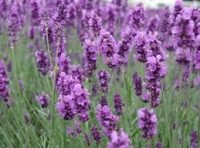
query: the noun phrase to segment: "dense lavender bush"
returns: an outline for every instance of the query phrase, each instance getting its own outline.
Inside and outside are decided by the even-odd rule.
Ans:
[[[182,0],[177,0],[173,6],[167,6],[151,9],[141,3],[133,5],[126,0],[114,0],[110,1],[90,0],[0,0],[0,110],[0,148],[9,147],[55,147],[94,148],[98,147],[117,148],[141,148],[145,147],[152,148],[176,147],[195,148],[199,147],[200,120],[199,116],[200,108],[199,104],[200,70],[200,8],[186,5]]]

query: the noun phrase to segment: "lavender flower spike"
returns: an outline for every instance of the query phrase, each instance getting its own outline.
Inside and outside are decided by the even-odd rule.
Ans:
[[[107,146],[107,148],[131,148],[130,144],[130,140],[128,136],[123,130],[124,129],[122,129],[121,128],[119,132],[115,131],[113,131],[111,135],[111,139]]]
[[[148,140],[149,139],[153,138],[157,133],[157,117],[153,110],[151,110],[146,108],[143,108],[139,109],[137,113],[138,121],[138,126],[142,131],[142,136],[146,139]]]

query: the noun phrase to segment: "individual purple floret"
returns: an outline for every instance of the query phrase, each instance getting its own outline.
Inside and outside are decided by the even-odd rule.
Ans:
[[[11,101],[10,103],[11,99],[10,101],[9,86],[9,81],[5,66],[4,62],[1,60],[0,61],[0,100],[4,101],[7,105],[10,105]]]
[[[43,50],[37,50],[35,53],[35,58],[36,62],[39,72],[43,75],[47,75],[47,74],[50,70],[50,66],[51,66],[49,57],[47,52]]]
[[[198,138],[199,140],[198,135],[197,131],[192,131],[191,135],[190,136],[190,148],[198,148],[198,145],[199,141]]]
[[[96,142],[97,144],[100,143],[102,137],[101,136],[100,130],[95,126],[94,125],[91,129],[91,133],[92,137]]]
[[[43,108],[47,108],[49,104],[50,99],[48,94],[43,93],[38,95],[37,94],[36,99],[39,105]]]
[[[114,107],[117,114],[117,115],[121,115],[123,110],[124,103],[122,101],[121,95],[117,93],[117,94],[114,95]]]
[[[142,132],[142,136],[146,139],[148,140],[149,139],[153,138],[157,133],[157,117],[153,110],[151,110],[146,108],[142,108],[138,110],[137,114],[138,122],[138,126],[140,130],[141,128]]]
[[[141,96],[142,94],[143,89],[142,84],[142,80],[140,76],[136,73],[134,73],[132,79],[135,91],[136,96]]]
[[[110,137],[111,137],[109,143],[108,142],[107,148],[131,148],[130,144],[131,142],[131,141],[128,136],[123,130],[124,129],[120,129],[117,133],[117,131],[113,131]]]
[[[99,104],[96,109],[96,117],[100,125],[103,129],[103,130],[108,137],[111,136],[112,131],[116,130],[118,121],[119,121],[119,118],[113,114],[108,106],[106,105],[103,106]]]
[[[100,91],[104,92],[102,93],[107,93],[109,88],[109,85],[110,77],[108,72],[104,70],[100,70],[97,75],[99,81],[99,85]]]

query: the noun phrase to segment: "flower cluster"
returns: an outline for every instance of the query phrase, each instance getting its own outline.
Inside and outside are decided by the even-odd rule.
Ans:
[[[36,62],[39,72],[43,75],[47,75],[47,74],[50,70],[51,66],[49,57],[47,52],[43,50],[37,50],[35,53],[35,58]]]
[[[59,114],[62,118],[66,120],[73,119],[76,114],[79,116],[80,121],[86,122],[89,118],[89,112],[90,104],[89,95],[86,89],[84,89],[82,85],[78,79],[73,77],[73,75],[68,75],[63,72],[61,72],[58,77],[56,85],[57,85],[57,89],[60,95],[58,99],[57,105],[57,109]]]
[[[108,137],[112,135],[111,134],[115,129],[116,131],[117,125],[119,118],[113,114],[112,113],[110,110],[110,108],[106,105],[103,106],[99,104],[96,109],[96,117],[100,125],[103,129],[103,130]]]
[[[142,108],[138,110],[137,115],[138,121],[138,125],[139,129],[143,130],[142,131],[142,136],[146,139],[150,139],[157,134],[157,117],[153,110],[150,110],[146,108]]]
[[[8,32],[9,40],[9,44],[11,48],[14,48],[15,44],[16,43],[18,34],[22,27],[22,18],[20,13],[19,12],[17,3],[14,3],[11,9],[10,16],[9,14],[8,21]]]
[[[150,94],[150,103],[152,107],[157,107],[160,103],[161,82],[161,79],[166,76],[167,68],[164,62],[165,58],[163,51],[161,48],[161,43],[158,41],[157,36],[156,34],[150,34],[148,40],[147,60],[147,61],[145,65],[146,69],[146,78],[147,82],[146,83],[146,87]]]
[[[84,64],[85,72],[88,76],[92,76],[94,70],[96,70],[96,66],[97,54],[97,48],[93,42],[89,40],[86,40],[84,46],[85,46],[84,61],[85,59]]]
[[[120,131],[116,132],[118,131],[113,131],[111,135],[111,139],[109,143],[108,144],[107,148],[131,148],[130,143],[131,143],[129,138],[127,134],[122,130],[124,129],[120,129]]]
[[[143,90],[142,84],[142,80],[140,76],[136,73],[134,73],[132,78],[134,86],[136,96],[141,96],[142,94],[142,88]]]
[[[49,104],[50,99],[48,94],[43,93],[38,95],[37,94],[36,99],[39,105],[43,108],[47,108]]]
[[[10,96],[9,91],[9,87],[8,83],[9,85],[9,80],[7,74],[5,66],[3,61],[1,59],[0,64],[0,100],[2,100],[8,105],[10,105]]]
[[[104,93],[107,93],[109,88],[109,85],[110,77],[108,72],[104,70],[100,70],[97,75],[99,82],[99,86],[100,90]]]
[[[122,113],[124,104],[123,104],[120,94],[116,93],[114,96],[114,107],[117,114],[117,115],[121,115]]]
[[[117,54],[117,44],[114,38],[109,32],[105,30],[101,30],[99,40],[99,49],[103,57],[103,59],[106,65],[110,68],[118,67],[122,62],[122,60],[119,54]]]
[[[147,46],[146,33],[141,31],[142,32],[137,32],[137,33],[134,39],[134,47],[136,51],[136,54],[137,60],[143,63],[145,63],[147,61],[146,56],[147,52],[146,54],[147,50],[146,52],[147,48]]]

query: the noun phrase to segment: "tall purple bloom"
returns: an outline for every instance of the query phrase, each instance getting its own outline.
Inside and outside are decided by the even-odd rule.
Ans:
[[[41,72],[42,75],[46,75],[50,70],[51,64],[50,65],[50,60],[47,52],[43,50],[37,50],[35,53],[35,58],[36,62],[39,72]]]
[[[136,52],[136,56],[139,62],[145,63],[147,61],[146,57],[147,51],[147,43],[146,36],[147,36],[145,32],[137,32],[137,33],[134,39],[134,45]]]
[[[199,140],[198,135],[197,131],[192,131],[191,135],[190,136],[190,148],[198,148],[198,145],[199,141],[198,138]]]
[[[11,101],[10,103],[11,100],[10,99],[9,89],[9,87],[8,83],[9,85],[9,80],[7,74],[4,62],[1,60],[0,61],[0,100],[2,100],[8,105],[10,105]]]
[[[38,0],[31,0],[30,4],[31,18],[31,24],[35,26],[38,26],[40,23],[41,7],[40,4]]]
[[[57,62],[59,69],[60,72],[65,72],[65,74],[68,74],[70,70],[71,59],[68,57],[70,56],[68,56],[63,52],[59,54],[61,55],[58,57],[58,62]]]
[[[96,117],[100,125],[103,129],[105,133],[108,137],[111,136],[112,133],[115,129],[116,131],[117,125],[119,118],[113,114],[108,106],[106,105],[103,106],[99,104],[96,109]]]
[[[89,114],[90,104],[89,95],[86,89],[84,89],[82,85],[79,83],[80,84],[75,84],[72,90],[73,94],[74,94],[74,98],[76,107],[77,115],[78,113],[79,119],[80,121],[85,122],[89,120]]]
[[[119,66],[121,64],[122,60],[119,54],[117,54],[117,44],[113,36],[107,31],[103,29],[102,29],[100,33],[99,42],[99,49],[101,53],[105,64],[108,65],[109,68],[113,68]]]
[[[38,95],[37,94],[36,99],[39,105],[43,108],[47,108],[49,104],[50,99],[48,94],[43,93]]]
[[[130,10],[128,18],[128,23],[130,27],[136,30],[139,29],[144,26],[144,24],[145,12],[143,7],[140,3],[140,5],[138,5],[131,10]]]
[[[11,8],[9,17],[8,18],[8,32],[9,40],[9,44],[11,48],[14,48],[15,44],[16,43],[18,34],[21,29],[22,25],[22,19],[21,15],[18,10],[18,6],[17,3],[13,3]]]
[[[100,70],[97,75],[99,82],[99,86],[100,90],[104,93],[107,93],[109,88],[109,85],[110,77],[108,72],[104,70]]]
[[[153,110],[151,110],[146,108],[142,108],[138,110],[137,115],[138,121],[138,125],[139,129],[143,130],[142,131],[142,136],[146,139],[150,139],[157,134],[157,117]]]
[[[123,130],[124,129],[120,129],[117,133],[117,131],[113,131],[111,135],[111,138],[107,146],[107,148],[131,148],[130,144],[131,142],[131,141],[128,136]]]
[[[143,88],[142,85],[142,80],[140,76],[136,73],[134,73],[132,78],[134,86],[136,96],[141,96],[142,94],[143,89],[142,91]]]
[[[161,79],[165,76],[167,72],[167,68],[164,62],[165,59],[164,52],[161,47],[161,44],[157,38],[157,35],[155,34],[150,34],[148,37],[148,44],[147,57],[147,61],[145,66],[146,70],[146,78],[147,82],[146,83],[146,87],[150,94],[150,102],[151,106],[155,108],[156,107],[160,104],[160,100],[161,84]]]
[[[74,118],[76,113],[75,107],[75,103],[73,99],[73,96],[71,95],[60,95],[58,99],[58,101],[56,105],[57,110],[59,115],[65,120],[70,120]]]
[[[129,28],[124,31],[126,32],[123,32],[121,41],[119,42],[118,47],[118,53],[122,59],[122,63],[127,63],[128,61],[128,55],[131,48],[134,34],[133,33],[132,29]]]
[[[123,108],[124,104],[122,101],[121,95],[117,93],[117,94],[114,95],[114,107],[117,114],[117,115],[121,115],[122,113]]]
[[[101,136],[100,130],[95,126],[94,125],[91,129],[91,134],[94,140],[98,143],[100,143],[102,137]]]
[[[159,27],[159,25],[160,21],[159,23],[160,19],[158,15],[156,15],[150,19],[149,22],[148,26],[147,27],[147,32],[153,32],[158,31]]]
[[[92,76],[94,70],[96,70],[96,66],[97,54],[97,48],[93,42],[89,40],[86,40],[84,46],[85,50],[84,55],[84,64],[85,72],[88,76]]]

